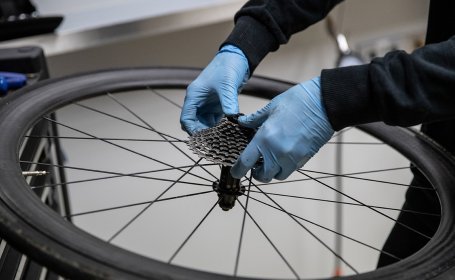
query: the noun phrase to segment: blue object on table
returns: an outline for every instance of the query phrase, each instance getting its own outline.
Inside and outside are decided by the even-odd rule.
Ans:
[[[5,95],[10,89],[16,89],[25,86],[27,79],[26,75],[20,73],[8,72],[0,72],[0,93],[1,95]]]
[[[223,115],[230,116],[237,115],[239,111],[238,99],[237,95],[240,90],[247,81],[249,77],[249,67],[247,59],[241,50],[232,45],[224,45],[214,58],[195,80],[188,86],[184,104],[182,109],[180,121],[184,130],[191,134],[206,128],[212,127],[220,121]]]

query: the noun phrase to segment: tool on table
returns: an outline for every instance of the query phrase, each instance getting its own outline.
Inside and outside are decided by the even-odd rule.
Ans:
[[[26,85],[27,79],[26,75],[20,73],[10,72],[0,72],[0,95],[5,95],[7,94],[9,90],[14,89],[20,88]]]

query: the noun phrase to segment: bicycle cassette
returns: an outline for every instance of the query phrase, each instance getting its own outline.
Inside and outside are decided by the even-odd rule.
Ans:
[[[255,134],[255,130],[241,126],[237,123],[235,118],[224,118],[214,127],[202,130],[190,136],[188,143],[189,148],[197,155],[209,161],[226,166],[232,166]]]

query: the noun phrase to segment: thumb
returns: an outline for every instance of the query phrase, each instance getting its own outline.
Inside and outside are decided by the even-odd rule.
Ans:
[[[238,123],[243,126],[250,128],[256,128],[262,125],[263,123],[268,117],[270,113],[271,109],[271,102],[264,107],[260,109],[254,113],[247,115],[240,116],[238,119]]]

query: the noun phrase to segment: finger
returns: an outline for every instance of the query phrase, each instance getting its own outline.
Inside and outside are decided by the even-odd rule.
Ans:
[[[228,72],[223,80],[219,81],[219,84],[215,87],[215,91],[217,92],[224,115],[235,115],[239,113],[238,89],[236,85],[242,82],[236,80],[239,78],[230,77]]]
[[[217,89],[218,93],[220,97],[220,101],[222,110],[225,115],[235,115],[239,113],[239,109],[237,93],[237,89],[234,89],[234,87],[227,85],[223,85]]]
[[[238,98],[238,94],[243,86],[246,82],[248,77],[248,62],[243,53],[239,53],[235,52],[235,53],[240,54],[242,62],[238,61],[235,62],[233,61],[222,64],[222,69],[223,77],[216,86],[216,91],[218,94],[223,111],[225,115],[237,115],[239,112]],[[239,58],[238,56],[236,60]],[[240,63],[241,65],[237,65]]]
[[[270,182],[276,175],[277,174],[281,172],[281,168],[277,163],[276,159],[270,154],[268,155],[263,153],[263,163],[257,166],[253,171],[253,177],[257,180],[261,182],[266,183]]]
[[[261,155],[259,150],[256,144],[252,141],[247,146],[241,154],[235,163],[231,168],[231,175],[235,178],[240,179],[247,174],[248,171],[254,167],[256,163],[259,159]]]
[[[275,176],[275,174],[280,173],[281,169],[279,165],[274,162],[272,162],[264,160],[264,162],[253,170],[253,178],[259,181],[260,182],[267,183],[271,181]]]
[[[284,180],[288,178],[292,173],[304,165],[309,159],[310,158],[306,158],[300,162],[302,162],[302,164],[298,166],[294,163],[288,164],[283,164],[283,168],[276,174],[274,178],[278,180]]]
[[[260,109],[254,113],[248,115],[240,116],[238,119],[239,124],[246,127],[252,128],[256,128],[262,125],[264,121],[268,118],[270,112],[271,104],[271,102],[264,107]]]
[[[207,127],[212,127],[219,123],[222,117],[222,113],[220,109],[219,113],[217,110],[213,110],[215,111],[210,111],[202,114],[198,114],[197,117],[198,121]],[[211,106],[213,107],[217,106],[215,105]]]
[[[196,113],[197,109],[189,103],[185,103],[182,109],[181,115],[180,117],[180,121],[182,129],[191,135],[203,129],[205,129],[209,127],[209,125],[199,121],[199,120]]]
[[[182,129],[188,133],[189,135],[193,135],[198,132],[204,129],[206,129],[209,127],[203,124],[198,122],[195,122],[185,127],[182,124]]]
[[[199,131],[207,128],[210,127],[209,125],[199,121],[197,117],[193,117],[192,113],[184,110],[182,110],[180,121],[182,129],[188,133],[188,134],[192,135]]]
[[[184,106],[181,113],[180,120],[181,126],[183,130],[190,134],[192,134],[196,131],[198,127],[198,123],[196,119],[196,114],[194,113],[192,108],[185,108],[185,104]]]
[[[293,169],[287,169],[283,170],[280,170],[282,171],[278,173],[274,178],[278,180],[284,180],[288,178],[295,170]]]
[[[283,167],[279,173],[278,172],[274,178],[278,180],[284,180],[288,178],[294,171],[302,167],[308,162],[311,157],[312,156],[305,156],[300,162],[296,164],[292,159],[290,159],[288,164],[283,164],[284,167]]]
[[[197,125],[198,121],[197,116],[197,109],[199,105],[200,101],[197,97],[199,93],[196,86],[194,82],[187,87],[184,101],[180,117],[180,122],[183,130],[191,134],[197,129]]]

